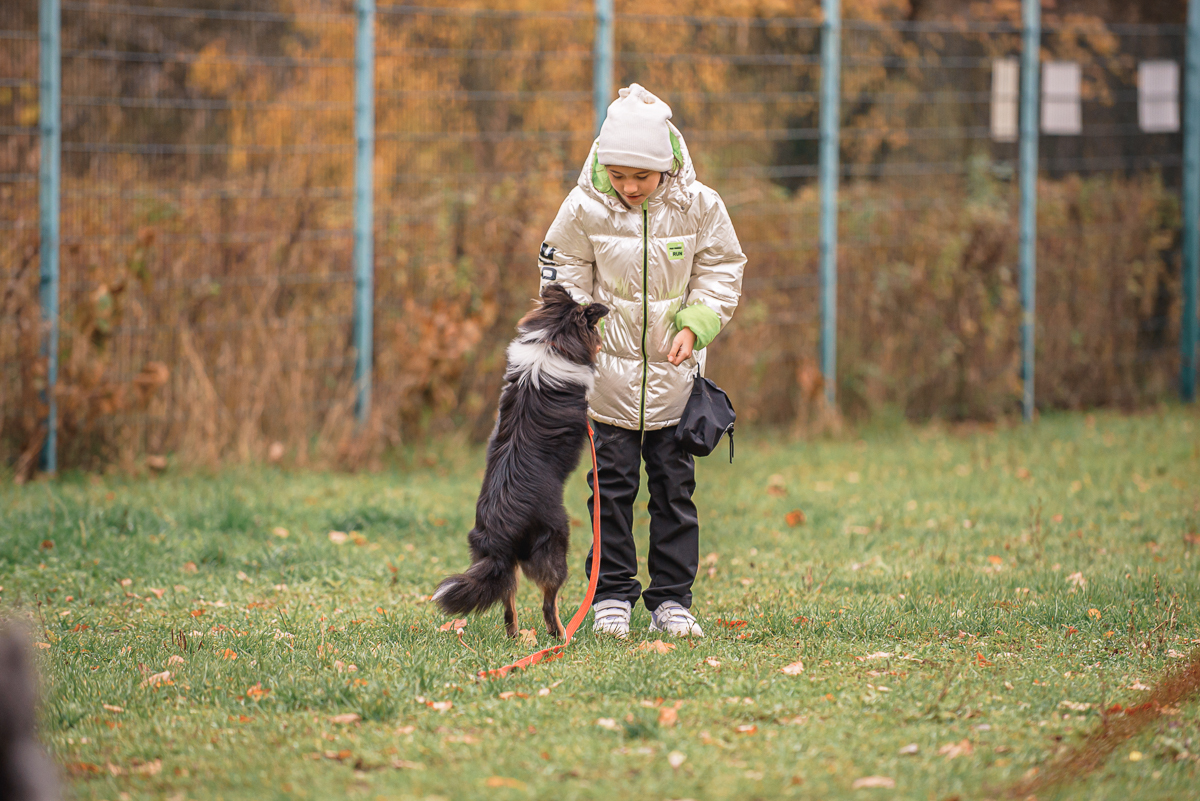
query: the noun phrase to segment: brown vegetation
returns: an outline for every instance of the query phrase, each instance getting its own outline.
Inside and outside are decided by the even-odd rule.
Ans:
[[[75,10],[65,14],[62,301],[59,397],[64,465],[136,467],[147,453],[200,464],[265,458],[354,464],[414,436],[460,430],[481,439],[491,427],[506,341],[537,288],[537,245],[578,172],[592,136],[589,15],[510,18],[381,12],[378,19],[375,187],[375,387],[370,425],[354,427],[352,326],[353,18],[349,1],[276,0],[255,7],[302,13],[278,19],[200,19]],[[1012,34],[916,34],[855,29],[844,42],[844,160],[839,277],[839,398],[843,414],[993,419],[1017,409],[1019,325],[1014,180],[1002,167],[1015,151],[969,133],[986,122],[986,103],[926,103],[913,93],[988,92],[989,71],[929,68],[942,56],[979,62],[1016,51]],[[711,370],[749,422],[809,424],[822,418],[817,346],[815,143],[818,35],[818,1],[669,0],[654,13],[746,17],[745,22],[706,24],[625,17],[616,26],[618,84],[639,79],[671,102],[704,181],[722,191],[749,258],[744,305],[712,350]],[[1157,171],[1078,176],[1050,170],[1040,184],[1037,387],[1041,406],[1136,405],[1169,396],[1177,369],[1179,219],[1172,175]],[[0,216],[13,227],[0,241],[0,457],[26,475],[42,438],[36,183],[0,183]],[[1132,81],[1137,59],[1095,19],[1075,14],[1047,45],[1084,62],[1087,90],[1097,97]],[[37,173],[36,137],[0,134],[0,173]],[[37,122],[36,90],[0,87],[0,126],[26,126]],[[848,20],[897,19],[915,13],[904,1],[847,1]],[[4,76],[36,76],[36,42],[19,41],[0,51]],[[36,29],[36,3],[22,2],[0,27]],[[541,12],[576,8],[541,0],[519,0],[505,7]],[[1086,146],[1145,149],[1146,143],[1106,140]],[[988,4],[992,15],[1009,18],[1017,4]],[[215,0],[203,6],[238,12],[242,4]],[[784,56],[783,65],[754,60],[766,53]],[[121,60],[124,52],[155,54],[149,60]],[[1128,149],[1097,152],[1125,159]]]

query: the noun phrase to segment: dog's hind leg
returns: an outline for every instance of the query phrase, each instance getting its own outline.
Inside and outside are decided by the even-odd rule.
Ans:
[[[516,593],[518,583],[514,575],[510,591],[503,597],[505,628],[507,636],[514,638],[519,634],[519,628],[516,603]]]
[[[534,551],[528,560],[522,563],[522,571],[543,591],[543,614],[550,637],[561,639],[565,637],[565,629],[560,619],[558,608],[559,592],[568,575],[567,562],[567,547],[569,540],[569,525],[564,511],[561,521],[556,521],[549,526],[550,532],[542,540],[543,544]]]

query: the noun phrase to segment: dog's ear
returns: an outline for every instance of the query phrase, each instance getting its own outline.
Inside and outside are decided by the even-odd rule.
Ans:
[[[541,290],[541,298],[544,303],[548,304],[568,302],[575,303],[569,292],[558,283],[549,283]]]
[[[599,303],[591,303],[583,308],[584,315],[589,324],[593,325],[601,318],[607,315],[609,311],[608,307]]]

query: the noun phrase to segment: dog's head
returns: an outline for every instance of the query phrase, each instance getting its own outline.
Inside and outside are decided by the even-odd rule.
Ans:
[[[602,304],[594,303],[583,305],[575,301],[566,289],[558,284],[548,284],[541,292],[541,303],[518,323],[518,328],[522,333],[542,332],[544,341],[551,344],[556,351],[573,363],[584,365],[592,365],[601,343],[597,322],[609,312],[608,308]]]

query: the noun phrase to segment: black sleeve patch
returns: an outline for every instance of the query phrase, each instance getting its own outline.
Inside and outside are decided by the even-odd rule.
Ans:
[[[557,276],[557,272],[556,268],[549,266],[543,266],[541,270],[541,275],[542,279],[550,281],[556,280]]]
[[[543,242],[540,248],[539,257],[539,263],[543,265],[553,265],[556,249],[544,242]]]

